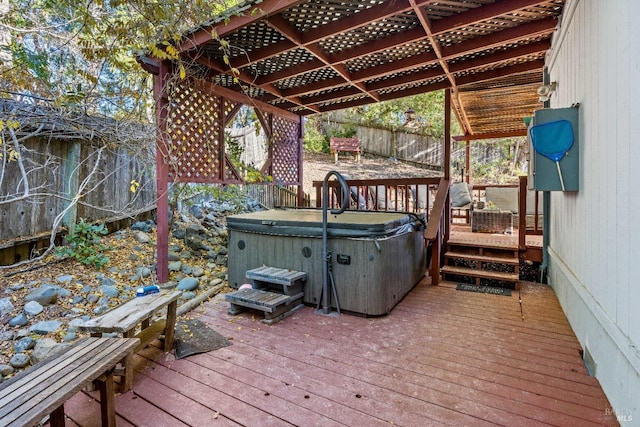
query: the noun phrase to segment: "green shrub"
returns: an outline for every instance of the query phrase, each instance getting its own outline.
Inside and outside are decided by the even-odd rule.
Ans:
[[[75,226],[73,232],[66,237],[67,245],[56,249],[59,255],[74,258],[85,265],[93,266],[94,268],[99,269],[110,261],[109,257],[102,252],[109,250],[109,246],[102,243],[102,236],[107,234],[108,231],[104,223],[98,224],[89,224],[82,219]]]

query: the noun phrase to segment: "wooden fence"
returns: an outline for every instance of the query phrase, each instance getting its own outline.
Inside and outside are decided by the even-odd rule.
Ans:
[[[67,212],[63,225],[74,224],[78,220],[110,222],[152,211],[155,207],[156,198],[153,147],[138,147],[135,151],[125,147],[110,147],[84,140],[73,139],[51,140],[44,138],[30,138],[22,143],[21,157],[28,175],[29,197],[21,198],[26,187],[17,161],[2,162],[4,174],[0,191],[0,250],[28,243],[32,246],[49,235],[57,217],[70,207],[72,198],[80,194],[78,203]],[[30,255],[35,247],[19,248],[17,254],[3,256],[3,263],[12,263]],[[131,192],[132,181],[140,184]],[[40,241],[39,246],[48,245]]]

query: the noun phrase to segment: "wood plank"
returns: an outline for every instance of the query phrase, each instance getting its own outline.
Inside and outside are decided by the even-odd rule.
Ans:
[[[44,416],[60,406],[70,397],[93,380],[110,369],[128,353],[133,350],[138,341],[137,339],[118,339],[86,338],[46,359],[28,370],[0,385],[0,415],[3,425],[26,425],[32,422],[37,422]]]
[[[445,252],[445,258],[456,258],[465,260],[486,262],[493,263],[507,264],[512,265],[519,265],[519,259],[515,257],[506,258],[508,257],[488,256],[480,255],[450,251]]]
[[[157,311],[167,306],[178,299],[182,293],[181,291],[163,292],[134,298],[102,315],[89,320],[77,326],[78,330],[91,333],[97,332],[102,333],[123,333],[133,328],[145,319],[149,317]]]
[[[496,271],[482,270],[477,269],[473,268],[468,268],[452,266],[444,265],[446,266],[441,267],[441,272],[444,274],[454,274],[464,276],[469,276],[482,278],[516,282],[519,280],[519,273],[508,273]]]

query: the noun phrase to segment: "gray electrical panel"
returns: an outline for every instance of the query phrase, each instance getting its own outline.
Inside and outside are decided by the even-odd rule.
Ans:
[[[543,109],[535,111],[529,126],[529,168],[528,184],[529,188],[542,191],[562,191],[564,186],[564,191],[579,191],[579,136],[578,107],[570,107],[568,108]],[[559,161],[559,171],[555,161],[535,150],[531,129],[535,126],[566,120],[570,123],[573,134],[573,145]],[[556,141],[540,139],[537,143],[539,151],[541,143],[553,145]]]

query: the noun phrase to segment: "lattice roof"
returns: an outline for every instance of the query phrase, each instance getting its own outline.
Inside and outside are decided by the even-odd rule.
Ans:
[[[186,36],[179,49],[185,59],[192,60],[208,70],[207,79],[237,95],[236,102],[253,103],[278,111],[306,115],[372,103],[447,88],[452,88],[452,105],[466,135],[473,137],[525,134],[522,118],[541,107],[535,89],[541,84],[544,57],[566,0],[250,0],[242,3],[245,14],[226,23],[211,21]],[[212,30],[230,44],[230,65],[240,71],[238,79],[231,78],[230,68],[223,60],[219,42],[211,37]],[[153,73],[155,67],[147,65],[147,69]]]

